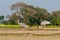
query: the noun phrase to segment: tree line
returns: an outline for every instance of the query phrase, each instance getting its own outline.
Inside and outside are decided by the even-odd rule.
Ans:
[[[8,20],[4,20],[0,23],[5,24],[9,24],[13,25],[16,24],[17,26],[18,22],[17,20],[19,20],[19,21],[27,24],[28,25],[40,25],[41,22],[45,20],[49,21],[49,23],[50,21],[52,25],[56,25],[60,26],[60,10],[54,11],[50,12],[52,13],[48,12],[48,10],[47,9],[33,6],[34,5],[29,5],[25,3],[21,2],[16,2],[18,3],[12,4],[10,8],[13,13],[13,11],[15,12],[10,15],[7,15]],[[1,18],[0,17],[0,19],[1,19]]]

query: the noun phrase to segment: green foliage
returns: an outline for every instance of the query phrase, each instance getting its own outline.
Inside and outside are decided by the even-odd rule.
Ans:
[[[49,14],[46,9],[37,7],[31,6],[33,5],[28,5],[24,3],[16,3],[11,6],[11,10],[16,10],[16,12],[9,17],[9,20],[13,19],[16,23],[17,21],[15,20],[20,20],[20,22],[23,22],[30,25],[40,25],[41,21],[46,20],[48,18]],[[24,18],[22,19],[21,20],[21,15],[20,15],[21,13]],[[16,15],[17,13],[18,15],[19,16]],[[20,11],[19,12],[19,10],[20,10]]]
[[[56,10],[58,11],[52,11],[53,15],[56,17],[60,17],[60,10]]]
[[[4,20],[0,23],[2,24],[9,25],[17,25],[17,24],[14,20],[10,20],[6,21],[8,20]]]
[[[5,20],[0,23],[3,24],[7,25],[9,22]]]
[[[18,24],[14,21],[16,20],[10,20],[7,22],[11,25],[16,25]]]
[[[11,6],[11,10],[15,11],[13,14],[8,16],[9,19],[8,22],[9,24],[17,24],[18,22],[17,20],[20,20],[20,22],[23,22],[29,25],[40,25],[40,23],[45,20],[50,21],[52,25],[60,25],[60,11],[53,11],[52,14],[51,14],[45,9],[44,8],[40,8],[40,7],[35,7],[31,5],[28,5],[24,3],[20,3],[20,2],[16,3]],[[23,15],[23,18],[22,18]],[[16,11],[15,10],[16,10]]]
[[[0,16],[0,21],[4,19],[4,16]]]
[[[46,9],[40,8],[39,7],[34,7],[34,6],[31,7],[31,6],[27,5],[27,7],[25,7],[23,11],[24,11],[24,19],[23,19],[25,23],[29,24],[29,25],[40,25],[41,21],[46,20],[45,18],[46,15],[44,15],[45,13],[48,14],[47,10]],[[49,17],[47,16],[47,17]],[[47,13],[46,12],[47,12]]]
[[[60,24],[60,11],[59,10],[51,12],[53,13],[52,16],[53,14],[54,24],[59,26]]]

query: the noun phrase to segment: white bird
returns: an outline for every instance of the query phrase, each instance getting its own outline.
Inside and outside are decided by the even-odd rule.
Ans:
[[[44,26],[48,24],[52,24],[48,21],[42,21],[41,24],[41,26]]]
[[[18,19],[18,24],[23,27],[25,28],[29,27],[24,23],[20,22],[19,21]]]

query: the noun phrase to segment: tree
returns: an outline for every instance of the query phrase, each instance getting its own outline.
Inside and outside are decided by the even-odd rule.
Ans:
[[[6,20],[4,20],[0,23],[3,24],[5,24],[6,25],[10,23]]]
[[[17,15],[22,17],[23,15],[22,16],[23,12],[23,8],[27,5],[26,4],[22,2],[17,2],[19,3],[16,3],[11,6],[11,10],[13,11],[16,10]]]
[[[55,21],[54,24],[56,25],[60,25],[60,10],[56,10],[58,11],[52,11],[52,15],[53,15]]]
[[[10,15],[7,15],[7,18],[10,18],[8,20],[10,24],[17,24],[17,20],[21,17],[17,16],[16,12]]]
[[[3,20],[4,18],[4,16],[0,16],[0,20]]]
[[[22,21],[20,20],[24,18],[23,9],[26,5],[25,3],[19,2],[17,3],[16,3],[11,6],[11,10],[14,10],[12,11],[16,10],[15,14],[16,12],[16,15],[15,15],[17,19],[18,20]],[[18,21],[17,20],[17,22],[18,22]]]
[[[57,11],[52,11],[53,15],[56,17],[60,17],[60,10],[55,10]]]
[[[30,25],[40,25],[40,22],[47,19],[49,16],[49,14],[47,10],[43,8],[35,7],[31,5],[28,5],[24,3],[18,3],[20,2],[16,3],[11,6],[11,10],[15,11],[14,10],[16,11],[9,17],[10,20],[14,20],[16,22],[17,20],[21,20],[20,21]]]
[[[40,8],[39,7],[30,6],[29,4],[27,7],[24,8],[25,13],[24,14],[26,15],[24,16],[25,21],[27,24],[30,24],[30,25],[40,25],[40,22],[47,19],[46,18],[48,18],[49,13],[47,11],[46,9]],[[46,18],[44,18],[46,16]],[[47,13],[46,12],[47,12]],[[46,14],[45,13],[46,13]]]
[[[0,23],[4,18],[4,16],[0,16]]]

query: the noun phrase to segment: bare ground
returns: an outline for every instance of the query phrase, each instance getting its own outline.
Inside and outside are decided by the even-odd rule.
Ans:
[[[60,28],[48,28],[36,29],[28,29],[22,28],[24,29],[16,28],[0,28],[0,40],[60,40]]]
[[[25,35],[0,35],[0,40],[60,40],[60,36],[35,36],[27,35],[29,36]]]

